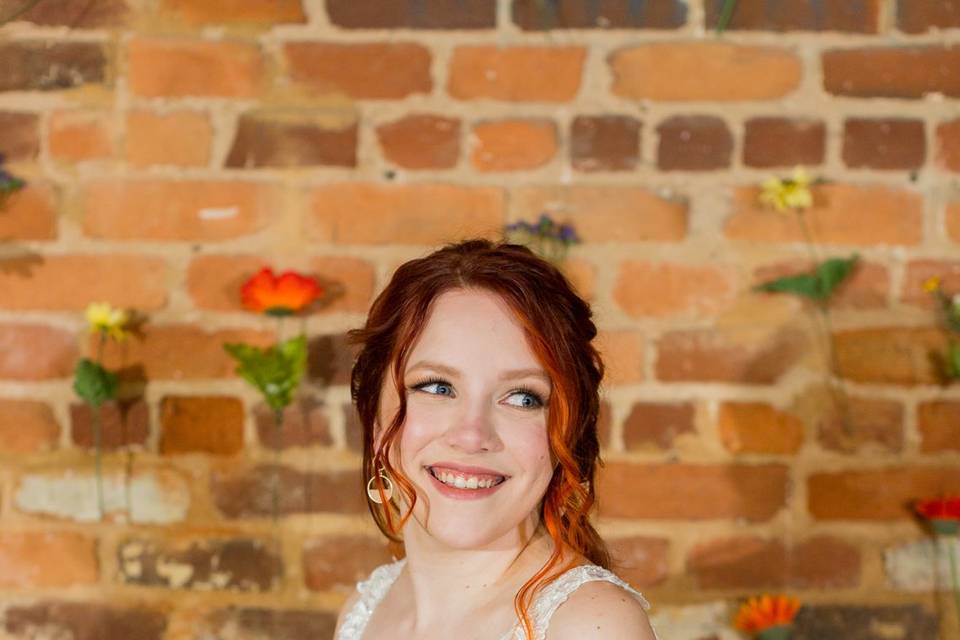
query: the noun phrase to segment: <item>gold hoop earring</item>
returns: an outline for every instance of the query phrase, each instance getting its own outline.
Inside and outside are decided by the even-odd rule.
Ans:
[[[381,500],[380,492],[377,487],[373,485],[375,477],[371,477],[368,481],[366,489],[368,497],[371,501],[377,504],[382,504],[391,500],[393,493],[393,484],[382,467],[378,473],[380,480],[379,484],[381,485],[385,500]]]

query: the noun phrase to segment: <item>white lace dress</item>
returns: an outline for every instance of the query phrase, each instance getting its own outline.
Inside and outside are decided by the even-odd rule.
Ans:
[[[595,565],[588,564],[575,567],[565,572],[541,592],[532,605],[530,613],[535,633],[535,640],[544,640],[551,616],[564,601],[582,584],[593,581],[608,581],[622,588],[638,600],[646,611],[651,606],[640,593],[610,571]],[[359,596],[354,606],[345,616],[342,624],[334,640],[361,640],[364,630],[376,607],[386,594],[405,564],[405,559],[377,567],[367,579],[358,583],[357,588]],[[522,626],[519,622],[499,640],[528,640]]]

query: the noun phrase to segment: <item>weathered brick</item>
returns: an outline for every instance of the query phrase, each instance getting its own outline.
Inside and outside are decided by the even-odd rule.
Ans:
[[[508,47],[486,46],[459,46],[454,49],[450,65],[447,91],[452,97],[463,100],[484,99],[517,102],[521,101],[538,102],[567,102],[574,99],[579,91],[587,51],[581,47],[544,47],[538,46]]]
[[[132,638],[139,640],[163,640],[167,626],[167,616],[161,610],[136,606],[112,606],[94,602],[66,601],[45,601],[35,604],[15,604],[7,607],[2,629],[17,638],[40,638],[44,637],[67,638],[71,640],[128,640]]]
[[[826,136],[826,128],[823,121],[810,119],[795,119],[775,117],[759,117],[746,120],[743,147],[743,161],[747,166],[759,168],[786,167],[801,165],[809,166],[822,164],[825,158]]]
[[[347,447],[352,451],[358,452],[362,453],[363,445],[362,441],[363,435],[363,428],[360,422],[354,403],[345,403],[343,407],[345,430]]]
[[[123,368],[149,380],[231,378],[237,363],[223,350],[223,344],[229,342],[244,342],[258,346],[265,346],[273,342],[273,333],[265,331],[243,330],[220,330],[208,331],[192,325],[145,325],[140,335],[120,345],[108,343],[104,351],[104,365],[112,369]],[[91,339],[91,348],[95,345]]]
[[[213,130],[209,119],[204,113],[197,111],[175,111],[167,113],[159,113],[147,111],[133,111],[127,114],[126,131],[126,160],[133,166],[142,167],[151,165],[206,166],[209,162],[213,137]]]
[[[0,291],[5,292],[0,298],[0,308],[16,310],[34,309],[49,310],[82,310],[92,301],[106,301],[120,307],[131,307],[142,311],[162,308],[166,303],[165,277],[166,263],[162,258],[140,255],[110,254],[92,255],[48,255],[38,262],[33,262],[28,258],[12,258],[0,260]],[[20,268],[26,269],[30,278],[24,278]]]
[[[8,41],[0,44],[0,60],[4,61],[0,76],[0,91],[46,91],[72,88],[87,84],[107,83],[107,56],[102,44],[90,42]]]
[[[118,547],[117,556],[120,577],[124,584],[202,591],[218,590],[246,592],[265,592],[276,587],[283,575],[283,566],[277,550],[262,541],[254,539],[210,539],[196,540],[192,535],[190,539],[158,540],[138,538],[124,541]]]
[[[482,122],[475,125],[472,131],[473,149],[470,157],[474,169],[480,172],[512,171],[534,169],[549,163],[558,150],[558,143],[556,126],[552,121],[540,119],[509,119],[505,120]]]
[[[662,122],[657,128],[659,138],[657,150],[657,167],[662,170],[708,171],[729,167],[733,148],[732,136],[723,120],[713,116],[674,116]]]
[[[281,515],[327,512],[358,514],[366,511],[362,482],[358,471],[340,471],[306,472],[287,467],[271,465],[260,465],[252,468],[213,473],[210,489],[216,506],[225,517],[231,519],[270,516],[273,512],[273,499],[277,497],[277,513]],[[279,487],[275,494],[274,487]]]
[[[578,171],[624,171],[634,169],[639,162],[641,127],[641,122],[629,116],[606,115],[604,116],[577,116],[571,124],[570,135],[570,149],[572,166]]]
[[[657,43],[622,49],[611,54],[609,62],[614,78],[612,89],[614,94],[633,100],[704,101],[770,100],[787,96],[798,87],[801,76],[801,63],[797,56],[785,49],[770,47],[747,46],[715,41]]]
[[[613,558],[614,569],[619,576],[638,589],[652,586],[662,583],[668,576],[669,569],[668,565],[669,539],[643,536],[632,536],[608,540],[609,549]]]
[[[931,536],[922,539],[896,543],[883,549],[883,568],[888,582],[896,591],[919,592],[934,592],[952,590],[950,556],[960,551],[960,541],[955,537],[935,537]]]
[[[161,427],[160,452],[165,455],[200,452],[217,455],[233,455],[243,450],[243,427],[245,414],[242,402],[238,398],[223,396],[167,396],[162,399],[160,406],[160,421]]]
[[[953,172],[960,172],[960,119],[956,119],[940,123],[936,130],[937,143],[936,160],[939,166]]]
[[[42,380],[67,377],[72,374],[78,351],[75,338],[71,333],[48,326],[29,324],[8,324],[0,324],[0,379],[27,380]]]
[[[430,72],[431,52],[421,44],[400,42],[378,43],[346,43],[292,42],[283,46],[290,79],[323,94],[343,94],[354,99],[398,99],[418,93],[429,93],[433,86]]]
[[[936,384],[940,381],[937,370],[929,355],[933,352],[943,352],[946,345],[946,337],[942,331],[932,328],[875,327],[870,328],[839,331],[834,334],[834,344],[840,373],[845,378],[861,383],[912,385],[921,384]]]
[[[604,0],[600,2],[584,2],[577,0],[561,0],[545,3],[534,0],[512,0],[512,21],[524,31],[540,31],[560,29],[589,29],[593,28],[608,29],[677,29],[686,23],[688,12],[687,4],[681,0],[671,0],[642,4],[612,0]]]
[[[673,448],[676,438],[685,434],[695,434],[694,420],[695,408],[690,402],[635,402],[623,424],[623,443],[626,450],[639,450],[651,447],[663,450],[669,450]]]
[[[773,517],[785,504],[787,487],[787,467],[776,464],[756,465],[634,464],[609,461],[600,472],[598,481],[599,511],[601,517],[615,518],[670,519],[694,520],[742,518],[751,521],[765,521]],[[662,499],[669,494],[670,500]]]
[[[890,275],[888,269],[883,265],[860,260],[852,272],[834,291],[829,300],[829,305],[834,308],[851,309],[887,308],[890,291]],[[792,261],[760,266],[754,272],[754,283],[759,284],[783,277],[806,273],[814,270],[815,262],[808,260],[790,260]],[[774,293],[770,295],[781,295]]]
[[[258,93],[264,70],[264,65],[261,52],[257,46],[243,42],[137,38],[128,43],[128,70],[130,89],[135,95],[146,97],[252,97]]]
[[[937,637],[940,624],[935,613],[920,604],[904,605],[866,606],[836,605],[809,605],[802,607],[795,620],[793,640],[822,640],[828,638],[842,638],[846,640],[873,640],[878,637],[878,629],[883,629],[879,633],[900,640],[927,640]]]
[[[8,197],[3,206],[2,215],[0,215],[0,242],[11,240],[52,240],[58,236],[56,208],[57,195],[52,187],[42,184],[30,184]]]
[[[336,625],[336,614],[319,610],[315,607],[303,610],[244,608],[234,606],[212,612],[202,621],[198,623],[201,630],[208,634],[203,636],[222,640],[316,640],[320,638],[332,638]]]
[[[355,167],[357,163],[358,128],[356,121],[333,125],[324,123],[325,115],[314,112],[290,112],[262,111],[246,113],[240,117],[233,142],[225,162],[227,168],[326,166]]]
[[[750,384],[771,384],[775,382],[798,362],[807,348],[803,335],[796,331],[784,329],[767,335],[730,335],[710,330],[682,330],[666,333],[657,342],[656,374],[658,379],[668,381],[736,382]]]
[[[358,351],[357,347],[348,345],[345,334],[314,335],[309,339],[308,370],[308,378],[318,382],[325,386],[349,384],[351,370]]]
[[[948,204],[946,210],[946,229],[949,236],[954,242],[960,242],[960,199],[958,201]]]
[[[83,192],[83,231],[89,238],[123,240],[145,239],[161,241],[219,241],[251,234],[261,229],[270,215],[274,214],[279,205],[280,195],[278,188],[264,183],[210,180],[156,180],[110,181],[105,180],[86,183]]]
[[[930,277],[936,277],[940,279],[943,290],[950,293],[960,290],[960,261],[954,260],[930,259],[909,260],[906,266],[900,298],[903,302],[924,308],[933,309],[937,303],[934,296],[924,290],[924,284]]]
[[[310,267],[316,278],[324,289],[325,293],[319,304],[319,312],[323,313],[340,311],[365,313],[368,309],[373,296],[375,279],[374,266],[364,259],[347,256],[318,256],[311,259]]]
[[[503,193],[499,188],[428,184],[382,185],[366,183],[340,183],[317,187],[312,194],[312,215],[308,224],[311,238],[323,242],[342,244],[435,244],[478,235],[499,235],[504,219]]]
[[[930,400],[919,404],[917,408],[917,427],[920,434],[920,450],[926,453],[945,451],[960,451],[960,402],[953,400]]]
[[[259,441],[263,447],[274,450],[297,447],[320,446],[328,447],[333,444],[330,428],[324,405],[308,398],[295,401],[283,410],[282,424],[278,430],[273,410],[264,404],[259,404],[254,410],[254,417]]]
[[[921,120],[898,119],[872,119],[852,118],[845,121],[842,155],[845,164],[852,168],[887,169],[918,169],[924,162],[926,155],[924,124]]]
[[[203,0],[162,0],[159,8],[162,13],[174,15],[190,24],[248,24],[253,25],[287,23],[305,23],[306,19],[301,0],[272,0],[268,2],[250,2],[246,0],[220,0],[214,3]]]
[[[717,427],[721,441],[728,450],[735,453],[793,454],[797,452],[802,445],[804,438],[804,423],[795,416],[764,403],[748,402],[722,402],[719,408]]]
[[[302,560],[304,580],[308,589],[315,591],[336,591],[349,594],[354,591],[357,582],[367,577],[375,567],[393,560],[384,539],[354,535],[333,535],[309,540],[303,545]]]
[[[701,317],[714,315],[732,300],[734,293],[734,276],[729,269],[713,266],[631,260],[621,261],[612,296],[620,308],[633,317],[671,317],[680,316]]]
[[[642,381],[644,377],[645,343],[643,334],[634,330],[602,330],[596,340],[596,347],[600,352],[605,366],[604,385],[614,386]]]
[[[813,189],[814,205],[804,213],[810,232],[816,243],[850,245],[916,245],[923,240],[923,197],[916,191],[880,186],[858,186],[839,184],[819,185]],[[725,233],[729,238],[752,242],[794,243],[805,241],[803,229],[795,215],[785,215],[759,203],[760,190],[755,187],[744,187],[735,192],[734,213],[725,223]]]
[[[98,412],[101,432],[100,446],[102,450],[114,450],[136,445],[145,446],[150,435],[149,410],[147,404],[142,400],[135,401],[111,402],[101,405]],[[71,431],[72,442],[77,446],[83,448],[91,448],[95,446],[93,420],[93,409],[85,403],[73,403],[70,407]]]
[[[5,111],[0,111],[0,152],[6,161],[21,161],[35,159],[39,151],[39,118],[37,114]],[[0,52],[2,52],[2,45],[0,45]]]
[[[61,428],[48,404],[32,400],[0,398],[0,455],[7,454],[19,456],[45,452],[57,448]]]
[[[83,28],[110,27],[123,24],[129,13],[129,6],[126,0],[99,0],[95,4],[85,0],[61,0],[55,4],[40,1],[16,19],[44,26],[65,26],[72,29]],[[23,3],[18,0],[0,0],[0,15],[7,16],[23,8]]]
[[[442,169],[453,168],[458,162],[460,150],[460,120],[439,115],[423,114],[414,114],[376,127],[377,137],[385,158],[390,162],[406,169]]]
[[[898,0],[896,8],[897,25],[902,32],[916,34],[935,29],[948,29],[960,27],[960,0]]]
[[[960,482],[960,469],[953,467],[905,467],[901,466],[862,470],[815,473],[809,476],[807,482],[808,506],[811,515],[818,520],[910,520],[913,516],[911,503],[924,496],[945,495],[955,491]]]
[[[813,394],[814,399],[806,414],[814,416],[819,442],[823,448],[844,453],[856,452],[868,447],[893,453],[902,452],[904,443],[904,408],[898,401],[858,397],[844,397],[824,392],[819,394]]]
[[[878,32],[881,0],[855,0],[844,2],[789,0],[772,3],[765,0],[738,0],[726,29],[733,30],[792,31],[831,31],[869,34]],[[717,25],[724,0],[707,0],[705,4],[707,26],[714,29]]]
[[[804,589],[822,589],[852,587],[859,585],[861,577],[861,554],[855,545],[844,540],[825,535],[809,538],[787,550],[788,584],[793,587]]]
[[[111,128],[106,114],[86,111],[61,111],[51,114],[49,121],[48,148],[51,156],[54,160],[64,162],[74,162],[110,158],[115,154]]]
[[[63,587],[74,585],[95,583],[98,578],[98,563],[95,539],[73,532],[40,531],[26,532],[0,532],[0,566],[4,567],[0,575],[0,588]]]
[[[568,257],[563,262],[561,270],[576,292],[582,297],[589,302],[594,301],[596,292],[596,267],[590,262],[586,260]]]
[[[400,28],[423,29],[493,29],[496,25],[496,4],[485,0],[404,0],[385,3],[378,0],[325,0],[327,13],[331,22],[336,26],[349,29],[396,29]]]
[[[900,46],[887,48],[869,48],[829,50],[822,54],[824,89],[832,94],[856,97],[920,98],[929,93],[941,93],[949,97],[960,97],[960,75],[953,72],[960,64],[960,46],[945,47],[935,46]]]

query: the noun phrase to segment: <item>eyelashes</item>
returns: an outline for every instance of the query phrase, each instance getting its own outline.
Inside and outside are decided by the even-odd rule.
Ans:
[[[511,390],[511,395],[516,394],[524,394],[534,399],[535,404],[529,406],[511,405],[526,410],[533,410],[542,408],[546,406],[546,402],[540,394],[529,387],[520,386]],[[444,379],[437,377],[430,377],[419,381],[409,387],[411,390],[422,391],[426,387],[433,385],[437,385],[448,388],[452,390],[452,385]],[[433,395],[447,395],[435,393]]]

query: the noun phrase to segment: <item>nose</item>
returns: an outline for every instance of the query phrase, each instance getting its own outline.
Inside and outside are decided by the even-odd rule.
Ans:
[[[472,453],[498,451],[502,446],[502,442],[499,438],[493,422],[490,408],[485,406],[474,406],[467,409],[455,417],[455,421],[445,433],[445,440],[448,445],[465,453]]]

